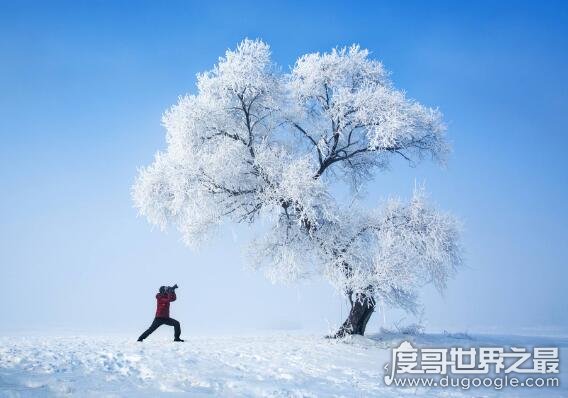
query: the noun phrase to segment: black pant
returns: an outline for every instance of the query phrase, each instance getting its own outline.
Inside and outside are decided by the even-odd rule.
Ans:
[[[152,333],[160,326],[164,324],[174,327],[174,338],[179,340],[181,333],[180,323],[176,320],[172,318],[164,318],[156,317],[149,328],[140,336],[138,340],[142,340],[148,337]]]

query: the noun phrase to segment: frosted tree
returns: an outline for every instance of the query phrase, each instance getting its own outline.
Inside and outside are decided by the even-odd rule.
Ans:
[[[224,223],[246,223],[256,225],[257,236],[248,247],[250,263],[274,281],[291,282],[314,276],[324,277],[351,302],[351,311],[336,335],[362,334],[378,300],[411,311],[417,310],[417,289],[430,282],[442,290],[461,261],[456,221],[449,215],[437,211],[427,203],[424,190],[417,189],[409,203],[391,199],[376,209],[365,209],[358,200],[364,187],[377,172],[386,169],[393,157],[400,157],[412,165],[427,157],[442,162],[448,151],[441,114],[408,98],[393,86],[380,62],[369,59],[369,52],[357,46],[301,56],[288,74],[272,62],[269,46],[261,41],[247,39],[225,54],[211,70],[197,76],[197,94],[182,97],[162,118],[167,132],[167,150],[156,155],[153,164],[141,170],[133,187],[133,198],[139,213],[159,227],[176,226],[188,246],[197,247]],[[336,195],[341,185],[349,186],[350,198]]]

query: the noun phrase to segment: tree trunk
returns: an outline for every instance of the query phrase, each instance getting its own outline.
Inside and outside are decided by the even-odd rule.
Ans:
[[[347,318],[343,324],[336,333],[336,334],[331,337],[340,338],[349,335],[357,334],[358,335],[364,335],[367,324],[375,308],[376,303],[374,298],[363,293],[357,294],[355,300],[353,300],[352,296],[349,292],[348,297],[351,304],[351,309]]]

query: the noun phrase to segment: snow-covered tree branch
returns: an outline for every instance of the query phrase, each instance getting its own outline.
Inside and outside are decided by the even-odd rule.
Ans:
[[[339,291],[347,295],[352,304],[352,312],[338,334],[363,333],[377,299],[413,311],[416,307],[417,289],[429,282],[442,289],[461,261],[456,222],[451,216],[438,212],[426,203],[423,190],[417,190],[410,203],[392,200],[380,208],[369,210],[334,197],[332,185],[344,182],[354,188],[353,195],[394,157],[402,157],[413,165],[427,156],[442,162],[448,150],[441,113],[407,98],[403,92],[394,88],[381,64],[369,58],[369,53],[358,46],[333,50],[329,53],[305,55],[299,58],[290,73],[283,73],[271,60],[269,45],[261,41],[247,39],[225,55],[212,70],[198,75],[197,94],[183,97],[163,117],[168,146],[164,153],[158,153],[153,164],[141,170],[133,188],[133,196],[137,209],[152,223],[162,228],[172,224],[180,231],[188,245],[195,246],[202,242],[223,222],[252,223],[261,220],[264,227],[249,248],[251,262],[274,280],[291,281],[313,275],[322,275]]]

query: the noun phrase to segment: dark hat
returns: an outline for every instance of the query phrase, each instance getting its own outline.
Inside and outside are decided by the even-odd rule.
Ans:
[[[166,286],[161,286],[159,289],[159,293],[161,294],[165,294],[166,292]]]

